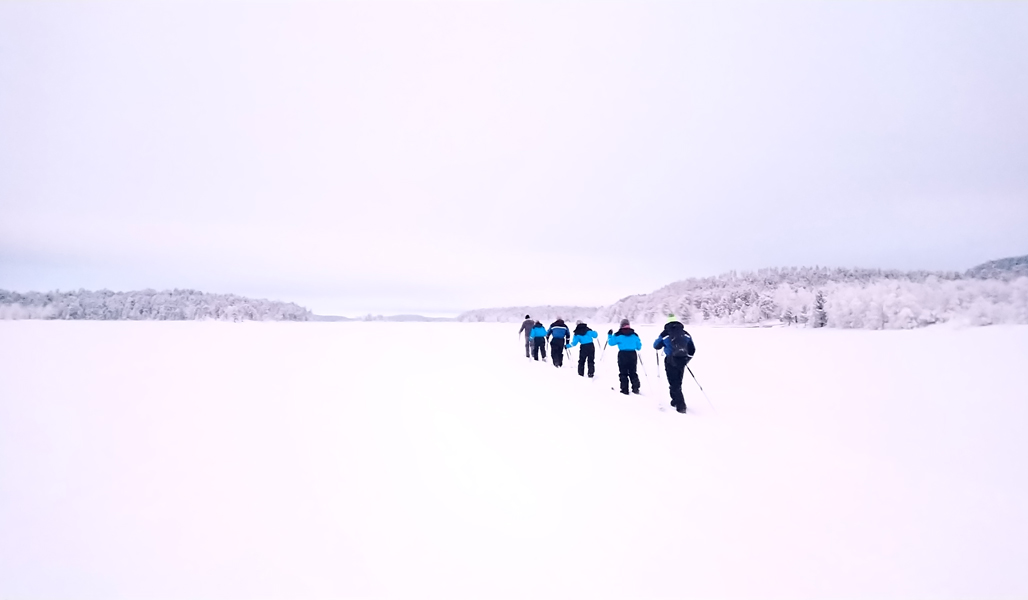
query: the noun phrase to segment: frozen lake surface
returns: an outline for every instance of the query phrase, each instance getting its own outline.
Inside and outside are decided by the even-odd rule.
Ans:
[[[1028,326],[898,331],[691,328],[699,350],[691,366],[713,402],[713,409],[686,375],[687,416],[656,410],[669,399],[652,350],[644,350],[643,398],[615,394],[616,360],[608,350],[594,381],[524,358],[516,324],[408,323],[0,322],[0,598],[649,597],[778,598],[991,598],[1028,596],[1028,467]],[[639,327],[646,349],[660,326]]]

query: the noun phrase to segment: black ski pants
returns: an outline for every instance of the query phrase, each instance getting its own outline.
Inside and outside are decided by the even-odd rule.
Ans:
[[[637,373],[638,353],[634,351],[619,351],[617,360],[619,368],[620,390],[622,394],[629,394],[629,384],[631,384],[631,391],[638,392],[640,388],[640,381]]]
[[[559,339],[555,338],[550,341],[551,347],[551,356],[554,366],[561,367],[563,363],[564,353],[564,347],[565,343],[563,338]]]
[[[677,409],[685,409],[685,402],[682,387],[686,365],[686,361],[669,356],[666,356],[664,362],[671,400],[671,405]]]
[[[530,353],[532,346],[532,339],[526,331],[525,340],[525,347],[526,357],[530,357]]]
[[[595,345],[591,342],[582,344],[580,346],[578,365],[578,373],[581,377],[585,375],[585,367],[588,366],[588,376],[593,378],[595,370]]]
[[[532,339],[533,343],[532,352],[532,357],[538,361],[540,352],[544,361],[546,359],[545,338],[541,337],[537,337]]]

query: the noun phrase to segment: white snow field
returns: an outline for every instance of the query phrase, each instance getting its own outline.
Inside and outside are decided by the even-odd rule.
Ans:
[[[525,358],[515,324],[409,323],[284,323],[0,321],[0,598],[544,598],[1028,598],[1028,326],[904,331],[691,328],[699,350],[691,366],[713,402],[714,411],[687,375],[688,415],[656,410],[668,397],[652,350],[645,350],[644,397],[624,397],[612,391],[616,356],[608,350],[594,382]],[[660,326],[642,326],[644,345],[651,342]]]

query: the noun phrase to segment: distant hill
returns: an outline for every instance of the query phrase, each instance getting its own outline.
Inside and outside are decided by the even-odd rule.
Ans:
[[[1005,258],[991,261],[975,266],[967,271],[967,276],[982,279],[1011,279],[1022,276],[1028,276],[1028,255]]]
[[[877,329],[904,329],[951,321],[975,325],[1028,322],[1028,256],[994,260],[964,272],[899,271],[895,270],[812,267],[762,269],[750,272],[730,272],[713,277],[691,278],[672,283],[651,293],[632,295],[603,307],[510,307],[468,311],[458,316],[460,321],[497,321],[518,323],[528,314],[545,322],[560,316],[566,319],[580,319],[599,325],[627,318],[636,323],[660,323],[671,313],[685,323],[744,326],[754,324]]]

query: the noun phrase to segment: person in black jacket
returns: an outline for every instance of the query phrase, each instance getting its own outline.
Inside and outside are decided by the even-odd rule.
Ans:
[[[671,399],[671,405],[680,413],[686,413],[686,405],[682,389],[685,369],[695,352],[695,346],[691,337],[684,328],[683,324],[675,319],[674,314],[669,314],[669,319],[660,335],[653,344],[654,349],[663,349],[665,354],[664,364],[668,382]]]
[[[597,339],[598,334],[581,321],[577,321],[571,343],[564,347],[570,348],[581,343],[579,354],[578,369],[578,373],[581,377],[585,375],[585,367],[588,366],[588,377],[593,378],[595,371],[595,345],[593,340]]]
[[[555,367],[561,367],[563,363],[564,351],[564,347],[567,341],[570,337],[569,330],[562,319],[558,318],[550,327],[546,335],[550,339],[551,351],[551,359]]]

